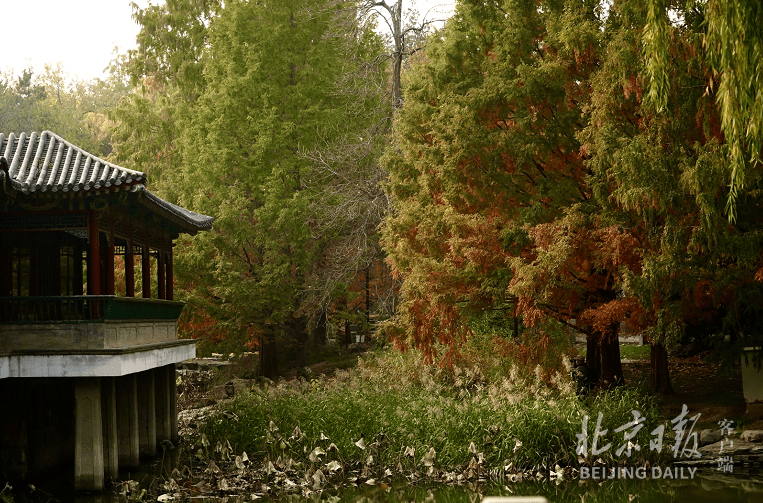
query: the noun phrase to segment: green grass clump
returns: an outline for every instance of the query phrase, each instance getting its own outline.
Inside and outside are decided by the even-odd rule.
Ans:
[[[576,449],[584,415],[588,415],[589,451],[592,446],[598,412],[604,413],[601,431],[608,430],[597,446],[612,442],[610,449],[598,456],[607,463],[656,461],[657,453],[649,450],[650,433],[656,425],[658,414],[655,402],[628,390],[619,390],[582,400],[573,393],[574,386],[567,376],[556,373],[549,380],[539,368],[525,376],[515,367],[500,379],[494,376],[488,379],[481,365],[457,366],[448,369],[421,364],[421,356],[412,351],[405,354],[387,351],[360,360],[357,368],[308,382],[301,380],[261,386],[225,405],[229,414],[211,419],[203,430],[211,444],[229,441],[234,452],[247,452],[250,459],[290,459],[308,466],[335,459],[344,464],[399,470],[421,469],[432,464],[443,469],[464,468],[474,457],[485,467],[504,467],[510,463],[518,469],[578,465]],[[615,429],[633,419],[633,408],[649,419],[633,443],[642,446],[631,458],[614,454],[623,442],[623,433],[614,433]]]

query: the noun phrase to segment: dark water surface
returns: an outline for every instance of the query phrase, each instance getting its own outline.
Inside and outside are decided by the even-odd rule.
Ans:
[[[744,503],[763,502],[763,473],[730,476],[707,470],[697,473],[693,480],[678,481],[658,480],[610,480],[602,482],[572,480],[559,483],[545,481],[499,484],[473,484],[461,486],[449,486],[409,485],[404,483],[367,485],[330,490],[305,496],[301,493],[281,495],[277,498],[261,498],[255,500],[262,503],[274,501],[290,502],[305,501],[336,503],[341,502],[371,503],[414,502],[431,503],[479,503],[485,496],[545,496],[550,503],[660,502],[719,503]],[[113,492],[94,494],[75,494],[52,485],[47,487],[42,486],[31,492],[25,488],[15,488],[13,503],[128,503],[127,499]],[[254,501],[251,494],[242,494],[236,496],[187,498],[185,502],[202,503],[241,503]],[[133,503],[155,501],[152,497],[144,496],[141,500],[135,498],[128,500]]]
[[[573,480],[559,483],[543,481],[500,485],[488,484],[473,486],[438,486],[434,487],[397,485],[387,488],[381,486],[349,488],[335,494],[344,502],[384,503],[399,502],[478,503],[485,496],[545,496],[550,503],[667,502],[712,503],[744,503],[763,502],[763,475],[745,475],[740,477],[724,476],[709,471],[696,474],[695,480],[679,481],[641,480],[618,480],[598,482]],[[324,492],[320,498],[324,501],[332,501],[331,495]],[[286,502],[302,498],[285,498]]]
[[[545,481],[500,484],[486,483],[458,486],[432,485],[411,485],[402,483],[367,485],[330,490],[305,496],[301,492],[282,495],[277,498],[257,498],[262,503],[276,501],[286,502],[307,501],[333,503],[344,502],[367,503],[416,502],[429,503],[479,503],[485,496],[545,496],[550,503],[584,503],[635,502],[744,503],[763,502],[763,475],[762,471],[724,474],[712,469],[697,471],[694,480],[608,480],[603,482],[571,480],[558,483]],[[65,481],[51,482],[31,491],[27,488],[13,488],[13,503],[127,503],[128,499],[111,491],[95,494],[76,494],[61,488]],[[189,498],[183,501],[195,503],[241,503],[255,501],[250,493],[234,496]],[[150,484],[152,474],[145,472],[123,475],[139,480],[145,485]],[[132,498],[129,503],[156,501],[145,495],[142,499]]]

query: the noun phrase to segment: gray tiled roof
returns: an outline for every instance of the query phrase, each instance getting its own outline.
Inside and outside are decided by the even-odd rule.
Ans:
[[[118,166],[95,156],[73,145],[51,131],[45,131],[40,134],[35,132],[30,135],[23,133],[17,136],[13,133],[6,135],[0,133],[0,157],[4,157],[8,165],[9,180],[13,189],[24,194],[45,193],[75,193],[86,195],[91,191],[118,191],[126,190],[137,194],[142,204],[174,221],[192,232],[211,229],[214,218],[191,211],[163,200],[146,189],[146,174]],[[4,178],[6,174],[0,170],[0,178]]]
[[[64,192],[106,188],[128,184],[145,182],[146,177],[144,173],[120,167],[99,158],[73,145],[50,131],[45,131],[38,135],[36,132],[29,135],[22,133],[17,137],[12,133],[6,138],[4,134],[0,134],[0,156],[5,157],[9,165],[10,178],[15,181],[14,187],[26,194],[38,191]]]

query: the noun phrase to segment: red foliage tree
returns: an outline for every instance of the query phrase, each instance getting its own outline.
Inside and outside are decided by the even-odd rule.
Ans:
[[[397,213],[386,222],[386,241],[394,271],[405,278],[402,293],[404,301],[395,331],[399,343],[420,346],[429,360],[435,358],[434,343],[439,342],[450,348],[446,360],[470,334],[468,315],[511,301],[527,326],[550,316],[587,334],[590,342],[589,358],[611,384],[622,382],[617,334],[621,321],[638,306],[634,299],[620,299],[621,267],[638,267],[638,257],[629,247],[630,236],[599,216],[588,181],[590,171],[577,137],[587,122],[581,105],[590,99],[590,76],[598,64],[598,19],[594,11],[581,5],[560,6],[513,5],[505,11],[495,4],[464,5],[439,42],[430,47],[410,79],[404,107],[400,112],[397,133],[400,152],[392,152],[387,161],[391,174],[390,190],[395,198]]]

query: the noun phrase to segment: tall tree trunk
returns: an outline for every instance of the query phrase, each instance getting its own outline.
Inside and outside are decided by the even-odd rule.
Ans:
[[[513,320],[513,339],[518,342],[519,338],[519,322],[518,303],[516,299],[514,299],[513,304],[513,310],[512,314]]]
[[[307,336],[307,318],[304,316],[291,316],[287,321],[285,326],[286,334],[295,346],[295,353],[296,365],[298,368],[302,368],[306,366],[306,349],[308,337]]]
[[[601,375],[601,352],[599,344],[600,335],[596,333],[589,332],[586,336],[586,363],[597,375]]]
[[[327,310],[325,306],[320,309],[317,321],[316,326],[313,332],[313,342],[316,347],[321,347],[325,346],[327,338]]]
[[[371,264],[366,268],[365,275],[365,299],[366,323],[369,331],[370,329],[370,278]]]
[[[345,320],[344,333],[344,335],[342,339],[343,346],[348,346],[354,342],[352,339],[351,323],[349,320]]]
[[[658,344],[652,343],[650,346],[650,385],[654,392],[664,395],[674,394],[669,373],[667,350],[663,344]]]
[[[605,332],[600,335],[601,367],[600,377],[602,386],[606,389],[610,389],[624,384],[620,355],[618,334],[619,330],[619,322],[609,326]]]
[[[340,338],[341,342],[341,346],[346,347],[353,343],[351,329],[351,324],[349,319],[346,319],[344,323],[344,330],[342,335]],[[350,313],[349,308],[349,301],[345,296],[344,300],[345,314],[349,316]]]
[[[392,92],[393,108],[397,110],[402,104],[401,78],[404,44],[402,26],[402,0],[398,0],[388,11],[392,21],[391,26],[394,49],[392,71]]]
[[[519,337],[519,326],[518,317],[516,313],[516,311],[513,317],[513,337],[515,341],[518,341]]]
[[[266,333],[261,335],[259,339],[259,376],[273,379],[278,376],[277,354],[275,334],[269,331]]]

